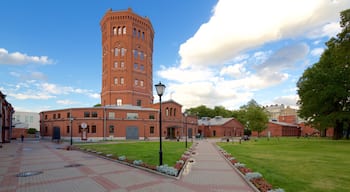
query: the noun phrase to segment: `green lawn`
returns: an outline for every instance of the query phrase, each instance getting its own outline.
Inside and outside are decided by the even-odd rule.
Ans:
[[[341,140],[337,141],[327,139],[313,138],[308,139],[306,138],[272,138],[268,141],[265,137],[256,141],[254,140],[248,141],[241,144],[235,143],[217,143],[221,147],[242,163],[246,164],[246,167],[250,168],[254,171],[261,173],[268,182],[272,184],[274,188],[282,188],[286,191],[302,191],[306,192],[311,191],[315,192],[330,191],[334,191],[339,192],[344,191],[350,191],[350,141]]]
[[[141,160],[146,163],[150,165],[159,165],[159,142],[152,142],[150,141],[146,142],[138,141],[136,142],[107,143],[85,144],[76,144],[81,148],[86,148],[104,153],[105,154],[112,154],[116,157],[124,155],[127,159],[136,160]],[[186,150],[184,142],[170,142],[164,141],[166,142],[162,142],[163,160],[163,164],[167,164],[171,166],[175,165],[176,161],[178,161]],[[188,143],[188,147],[191,147],[192,143]]]

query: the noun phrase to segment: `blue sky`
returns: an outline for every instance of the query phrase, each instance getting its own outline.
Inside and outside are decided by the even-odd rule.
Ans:
[[[204,105],[209,107],[223,106],[229,109],[237,109],[254,98],[260,105],[283,104],[295,107],[298,99],[296,92],[296,82],[306,68],[317,62],[325,47],[324,43],[339,32],[339,11],[350,8],[350,1],[346,0],[208,0],[162,0],[105,0],[101,1],[65,0],[55,1],[37,0],[4,0],[0,5],[0,90],[7,95],[7,100],[14,106],[16,111],[38,111],[76,107],[90,107],[100,102],[101,80],[101,36],[99,23],[107,9],[125,10],[130,7],[136,14],[149,17],[155,30],[154,50],[153,55],[154,83],[161,81],[167,86],[163,100],[173,99],[183,105],[183,109]],[[154,93],[156,102],[159,97]]]

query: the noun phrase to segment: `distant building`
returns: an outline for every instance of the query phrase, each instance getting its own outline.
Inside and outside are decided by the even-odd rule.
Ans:
[[[13,124],[15,128],[34,128],[39,131],[40,129],[40,117],[39,113],[33,112],[25,112],[15,111],[14,115],[13,116],[14,123]]]
[[[217,116],[213,118],[206,117],[202,117],[202,118],[198,120],[198,135],[199,133],[201,137],[234,137],[243,136],[244,132],[244,127],[239,121],[234,118],[224,118],[220,116]]]

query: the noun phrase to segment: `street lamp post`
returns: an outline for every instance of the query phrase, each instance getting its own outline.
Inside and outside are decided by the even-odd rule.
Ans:
[[[72,122],[74,119],[75,118],[71,117],[69,118],[70,122],[70,146],[72,146],[73,142],[73,138],[72,140],[73,135]]]
[[[188,133],[187,122],[187,115],[189,115],[185,112],[184,114],[185,118],[185,128],[186,132],[185,137],[186,135],[185,140],[185,147],[187,148],[188,145],[187,144]]]
[[[160,82],[159,83],[155,85],[157,93],[159,97],[159,103],[160,107],[159,112],[159,138],[160,142],[159,155],[159,165],[163,165],[163,161],[162,146],[162,113],[161,98],[165,90],[165,85]]]

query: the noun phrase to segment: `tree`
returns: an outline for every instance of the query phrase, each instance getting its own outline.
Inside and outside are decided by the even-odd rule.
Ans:
[[[252,131],[256,131],[258,132],[258,136],[260,136],[260,133],[267,128],[268,122],[268,115],[264,109],[254,100],[252,100],[248,102],[247,105],[242,106],[241,109],[244,113],[244,117],[242,119],[244,122],[245,127]]]
[[[327,47],[321,56],[320,60],[312,66],[305,70],[303,74],[297,82],[298,92],[300,100],[298,102],[300,106],[299,115],[307,120],[308,123],[321,130],[324,130],[329,127],[334,127],[334,134],[333,139],[339,139],[343,137],[343,132],[344,126],[347,126],[347,138],[349,138],[350,126],[350,66],[349,62],[350,58],[350,9],[342,11],[340,24],[342,31],[337,36],[330,39],[326,44]]]

